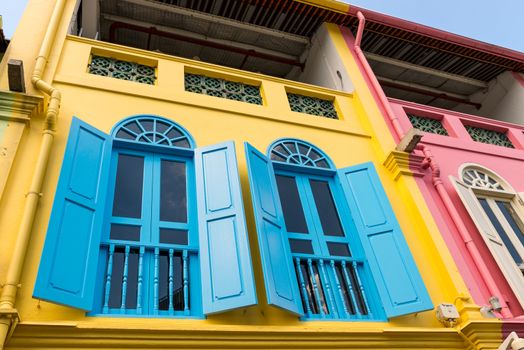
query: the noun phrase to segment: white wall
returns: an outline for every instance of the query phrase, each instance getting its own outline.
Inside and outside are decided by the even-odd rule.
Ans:
[[[488,84],[488,88],[484,91],[471,95],[470,99],[475,102],[479,102],[483,105],[480,110],[473,113],[480,115],[503,121],[524,125],[524,85],[516,79],[512,72],[506,71],[495,78]],[[524,76],[521,76],[524,82]]]
[[[347,92],[352,92],[354,88],[352,81],[347,73],[342,60],[337,51],[333,39],[329,36],[324,23],[316,32],[311,41],[311,46],[308,54],[304,71],[300,73],[296,80],[310,84]]]

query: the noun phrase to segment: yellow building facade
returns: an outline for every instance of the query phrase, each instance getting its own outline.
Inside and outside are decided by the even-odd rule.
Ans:
[[[1,145],[0,196],[0,281],[2,285],[0,301],[0,341],[5,349],[98,348],[287,348],[416,349],[496,349],[502,340],[499,320],[480,317],[479,306],[472,303],[468,291],[417,187],[405,153],[398,151],[370,89],[344,39],[344,29],[328,22],[323,27],[352,85],[351,91],[330,88],[83,37],[70,34],[71,19],[78,9],[74,0],[30,1],[0,67]],[[139,116],[159,116],[184,128],[200,148],[233,140],[239,176],[249,256],[255,287],[255,305],[195,317],[89,312],[32,297],[37,277],[46,257],[43,252],[62,167],[74,117],[107,134],[125,118]],[[310,143],[328,155],[336,169],[371,162],[375,168],[432,304],[431,309],[389,318],[385,316],[361,320],[300,317],[268,304],[264,258],[259,247],[257,209],[253,206],[251,175],[246,156],[246,141],[264,154],[275,140],[296,139]],[[201,76],[256,87],[260,90],[261,105],[188,91],[187,75]],[[97,56],[154,68],[155,83],[147,84],[94,74],[90,68]],[[333,102],[338,120],[291,110],[289,94]],[[9,91],[7,64],[9,59],[23,60],[26,93]],[[454,304],[461,314],[457,321],[446,325],[438,321],[434,307],[442,303]],[[347,14],[347,5],[329,1],[306,2],[306,5]],[[323,284],[323,296],[317,296],[318,307],[336,292]],[[322,268],[305,265],[305,272],[313,281]],[[383,314],[380,301],[363,300],[367,307]],[[381,293],[372,290],[365,289],[369,299]],[[301,295],[303,304],[305,295],[315,295],[309,289]]]

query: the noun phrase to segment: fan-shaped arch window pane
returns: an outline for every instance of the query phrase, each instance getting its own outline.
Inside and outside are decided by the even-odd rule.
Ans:
[[[152,144],[170,147],[187,148],[194,148],[194,144],[188,133],[180,126],[170,121],[154,116],[141,116],[126,120],[119,125],[113,132],[114,138],[118,140],[132,141],[142,143]]]

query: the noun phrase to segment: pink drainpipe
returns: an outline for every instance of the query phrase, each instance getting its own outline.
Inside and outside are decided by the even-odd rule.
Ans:
[[[430,168],[432,172],[432,181],[435,188],[445,207],[452,219],[467,249],[475,263],[484,282],[488,288],[490,294],[498,297],[502,307],[501,314],[504,318],[514,318],[507,305],[497,284],[491,275],[489,270],[482,257],[478,248],[473,240],[447,192],[440,176],[440,168],[436,162],[428,146],[424,145],[419,145],[416,147],[423,152],[425,158],[423,164],[424,169]],[[368,62],[360,46],[365,24],[365,16],[358,10],[357,15],[359,22],[356,38],[354,44],[354,50],[367,78],[371,85],[394,129],[399,141],[406,135],[403,130],[397,117],[391,108],[388,100]]]

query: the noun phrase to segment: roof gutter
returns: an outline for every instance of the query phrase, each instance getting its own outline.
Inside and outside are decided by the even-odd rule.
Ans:
[[[398,137],[397,141],[403,138],[405,134],[397,117],[393,111],[380,84],[366,58],[360,46],[363,35],[366,19],[360,10],[357,14],[359,21],[356,37],[354,44],[354,51],[357,57],[371,86],[375,93],[376,98],[378,99],[383,108],[395,131],[396,136]]]
[[[31,78],[32,83],[36,89],[49,96],[49,100],[44,122],[44,130],[33,176],[29,190],[26,194],[25,204],[12,255],[7,272],[7,277],[0,296],[0,350],[4,349],[5,343],[14,330],[19,320],[19,314],[15,307],[17,291],[20,286],[20,280],[39,199],[42,195],[41,190],[47,167],[55,132],[56,122],[60,107],[61,93],[49,83],[42,79],[47,62],[61,19],[64,8],[67,0],[57,0],[40,49]]]
[[[524,53],[487,43],[434,28],[409,21],[369,10],[360,8],[352,5],[349,9],[348,14],[360,18],[357,14],[365,11],[368,20],[374,22],[426,36],[472,49],[477,50],[508,59],[519,61],[524,64]]]

